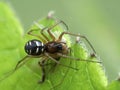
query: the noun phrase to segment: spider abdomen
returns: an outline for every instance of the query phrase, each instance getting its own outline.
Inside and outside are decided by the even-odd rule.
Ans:
[[[27,42],[25,46],[25,50],[28,55],[40,55],[44,50],[44,45],[41,41],[37,40],[33,39],[35,40],[31,40]]]

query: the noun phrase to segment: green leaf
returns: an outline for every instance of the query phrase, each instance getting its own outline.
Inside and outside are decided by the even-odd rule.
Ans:
[[[120,80],[116,80],[114,81],[108,85],[107,90],[120,90]]]
[[[37,81],[40,80],[41,76],[41,70],[39,66],[38,65],[38,61],[42,60],[40,59],[42,58],[38,59],[30,59],[24,66],[19,69],[13,74],[1,81],[0,82],[0,88],[3,90],[51,90],[49,89],[58,90],[67,90],[65,89],[72,90],[106,90],[107,86],[107,81],[102,65],[98,63],[86,62],[73,60],[62,58],[60,59],[60,63],[68,66],[71,67],[79,69],[80,70],[77,70],[70,68],[65,67],[61,65],[57,65],[56,67],[53,67],[51,71],[49,70],[52,66],[52,64],[46,66],[46,79],[44,83],[42,84],[38,84]],[[1,42],[0,47],[0,80],[8,71],[13,70],[18,61],[20,60],[26,55],[24,51],[24,45],[27,41],[31,39],[35,39],[36,37],[28,35],[25,35],[24,39],[22,36],[23,30],[18,20],[9,6],[4,3],[0,2],[0,28],[1,32],[0,39]],[[72,39],[71,39],[69,35],[65,35],[63,38],[67,43],[68,47],[70,47],[72,52],[70,56],[73,57],[82,59],[87,60],[94,60],[99,61],[95,58],[91,58],[89,54],[89,52],[86,48],[83,42],[75,43],[76,42]],[[34,24],[30,29],[41,29],[38,31],[34,32],[35,34],[40,35],[40,30],[45,27],[49,27],[55,24],[56,22],[54,19],[50,18],[43,18],[37,22],[39,26],[39,27]],[[57,39],[60,34],[60,33],[64,31],[64,27],[61,27],[64,25],[57,25],[52,31],[52,32],[56,37]],[[118,83],[115,82],[109,86],[109,89],[113,87],[118,87]],[[50,40],[51,39],[52,39],[46,31],[45,32],[46,36],[48,36]],[[36,38],[38,39],[42,41],[41,38]],[[49,59],[48,63],[52,61],[50,60]],[[60,84],[60,85],[57,84],[61,83]]]
[[[49,74],[47,76],[47,83],[48,81],[51,85],[50,89],[51,88],[55,86],[54,90],[66,90],[66,87],[69,90],[74,90],[72,89],[79,90],[105,90],[105,89],[107,85],[107,80],[105,76],[104,72],[101,65],[97,63],[92,63],[79,61],[67,59],[62,58],[60,61],[62,65],[63,64],[80,70],[77,71],[73,69],[64,67],[59,65],[56,67],[54,72],[49,72]],[[84,44],[80,42],[81,43],[74,43],[74,41],[71,42],[70,37],[67,35],[64,36],[65,41],[67,41],[68,46],[71,47],[72,54],[71,57],[80,58],[80,59],[89,60],[94,60],[99,61],[95,59],[97,58],[93,58],[89,57],[88,51],[87,51],[85,46]],[[43,27],[44,29],[47,25],[49,27],[55,24],[56,22],[52,19],[44,18],[37,22],[38,24],[39,22],[40,31]],[[52,31],[56,37],[57,39],[60,34],[60,33],[64,31],[60,26],[56,26]],[[27,64],[30,69],[35,72],[39,75],[40,75],[39,70],[36,70],[35,66],[33,67],[32,68],[33,64],[32,63],[35,63],[35,60],[33,60],[31,61],[33,62],[28,64]],[[31,29],[37,29],[39,28],[35,25],[33,25]],[[33,33],[39,35],[39,30],[38,32],[35,32]],[[28,36],[27,34],[27,38],[29,38],[32,36]],[[46,33],[48,32],[45,32],[47,36],[50,36]],[[61,81],[62,83],[59,85],[58,85]],[[67,76],[64,78],[65,74]],[[33,35],[32,38],[35,38]],[[64,80],[61,79],[65,78],[64,79]],[[67,71],[67,75],[66,73]],[[36,62],[37,64],[37,61]],[[59,86],[56,86],[57,85]]]

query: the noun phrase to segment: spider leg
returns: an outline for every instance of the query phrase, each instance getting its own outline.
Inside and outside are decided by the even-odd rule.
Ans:
[[[7,78],[11,75],[18,69],[22,66],[24,65],[27,60],[27,58],[30,56],[25,56],[22,60],[18,61],[18,63],[16,65],[14,69],[6,73],[5,74],[1,79],[0,77],[0,81],[1,81]]]
[[[48,40],[43,38],[43,37],[40,36],[36,34],[33,34],[33,31],[36,31],[40,29],[33,29],[29,31],[28,34],[36,37],[40,39],[44,42],[47,42]]]
[[[50,89],[51,90],[52,90],[62,84],[62,83],[67,75],[67,74],[69,70],[69,68],[67,68],[67,69],[64,76],[63,77],[58,84],[57,84]],[[69,66],[71,64],[70,62]]]
[[[67,75],[68,71],[69,73],[69,68],[67,68],[67,69],[64,76],[63,77],[59,83],[54,86],[49,90],[51,90],[57,87],[62,84],[62,83]],[[72,49],[68,48],[70,51],[70,56],[71,54],[71,50]],[[70,67],[71,65],[71,59],[69,65]]]
[[[52,29],[61,23],[65,25],[68,31],[68,26],[64,23],[66,22],[64,22],[60,20],[60,21],[55,24],[47,29],[47,32],[48,32],[50,36],[53,40],[54,41],[55,41],[55,37],[51,32]],[[44,30],[46,30],[46,29],[42,29],[41,31],[41,35],[42,34],[45,36],[43,33]]]
[[[83,36],[84,35],[75,34],[68,32],[62,32],[59,37],[57,41],[61,41],[63,36],[63,35],[67,34],[73,36],[81,37],[81,38],[85,39],[90,46],[94,53],[95,55],[96,53],[96,52],[89,40],[88,41],[87,37]]]
[[[46,56],[53,61],[59,65],[70,68],[75,70],[79,70],[76,68],[72,67],[62,64],[58,61],[52,57],[47,53],[44,53],[45,55]]]
[[[82,61],[95,63],[103,63],[100,61],[88,60],[86,60],[82,59],[69,56],[61,54],[62,53],[57,53],[58,56],[71,59],[73,60]]]
[[[45,80],[45,76],[46,78],[45,73],[45,69],[44,65],[45,67],[45,62],[47,59],[48,58],[43,58],[41,62],[40,60],[38,63],[41,68],[42,72],[42,76],[40,81],[37,82],[39,83],[43,83]]]
[[[14,70],[15,71],[20,68],[20,67],[26,63],[28,57],[31,57],[27,55],[28,56],[25,56],[22,60],[18,61],[18,62],[15,67]]]
[[[53,63],[51,69],[50,67],[49,72],[54,72],[58,64],[57,63]],[[57,61],[58,61],[58,60],[57,59]]]
[[[40,26],[36,21],[35,24],[39,29],[40,31],[41,29],[40,34],[42,34],[43,37],[48,41],[49,41],[49,38],[42,32],[48,28],[46,27],[42,29],[41,28]]]

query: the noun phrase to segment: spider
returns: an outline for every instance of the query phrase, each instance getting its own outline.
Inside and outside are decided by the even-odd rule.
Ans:
[[[6,75],[5,77],[7,77],[12,73],[16,71],[18,69],[23,65],[25,64],[28,58],[41,58],[41,59],[38,63],[41,68],[42,72],[42,76],[40,81],[39,82],[39,83],[43,83],[45,80],[46,75],[45,74],[45,62],[49,60],[49,59],[53,61],[57,64],[60,65],[74,69],[77,69],[60,63],[59,61],[61,57],[66,58],[77,60],[90,62],[94,62],[101,63],[97,61],[87,60],[82,60],[79,58],[68,56],[70,52],[70,47],[68,47],[65,41],[63,43],[62,39],[65,34],[71,35],[72,36],[79,37],[85,39],[92,49],[94,53],[95,56],[96,52],[93,47],[89,41],[85,36],[71,33],[69,32],[62,32],[57,39],[55,37],[51,31],[53,28],[62,23],[63,24],[65,25],[68,30],[68,26],[62,21],[60,21],[58,22],[52,26],[48,28],[43,28],[40,32],[40,33],[43,37],[40,36],[32,33],[37,30],[33,29],[28,32],[28,34],[36,37],[40,39],[36,39],[30,40],[27,42],[26,43],[24,48],[26,53],[28,54],[16,64],[16,66],[13,71]],[[44,33],[45,30],[47,30],[47,32],[50,36],[52,38],[51,42],[49,39]],[[39,31],[40,29],[39,24],[35,24],[39,27]],[[40,41],[41,40],[43,41]]]
[[[57,64],[67,67],[73,68],[74,67],[67,66],[60,63],[59,60],[61,57],[66,58],[74,59],[76,60],[80,60],[79,58],[75,58],[75,57],[68,56],[69,52],[69,48],[66,43],[67,42],[63,42],[62,39],[62,37],[66,34],[79,37],[84,38],[88,43],[94,52],[95,54],[96,52],[91,44],[85,36],[75,34],[68,32],[62,32],[56,40],[55,36],[52,34],[51,30],[55,27],[61,23],[65,25],[68,30],[68,26],[62,21],[60,21],[58,22],[52,26],[47,29],[48,34],[49,34],[52,39],[50,42],[49,38],[44,34],[44,30],[46,30],[46,28],[43,28],[40,33],[43,37],[41,37],[37,35],[32,33],[34,31],[36,31],[34,29],[29,31],[28,34],[34,36],[38,37],[39,38],[43,41],[45,42],[41,42],[41,41],[36,39],[30,40],[25,44],[25,52],[29,55],[25,56],[21,61],[20,60],[16,66],[17,69],[19,65],[27,59],[25,58],[32,57],[38,58],[42,57],[42,58],[38,63],[41,68],[42,72],[42,77],[40,81],[39,82],[39,83],[43,83],[45,80],[45,70],[44,66],[45,62],[49,59],[53,61]],[[36,23],[36,24],[39,28],[39,24]],[[83,61],[85,61],[84,59]]]

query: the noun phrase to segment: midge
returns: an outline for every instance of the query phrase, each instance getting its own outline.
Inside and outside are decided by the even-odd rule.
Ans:
[[[29,40],[25,45],[24,49],[27,54],[22,60],[18,61],[17,65],[16,66],[13,71],[6,75],[4,78],[9,76],[9,75],[13,73],[23,65],[25,64],[29,57],[30,58],[40,58],[40,61],[38,63],[41,68],[42,72],[42,76],[40,81],[39,79],[39,83],[43,83],[45,80],[45,62],[49,59],[55,62],[56,64],[64,66],[69,68],[76,69],[76,68],[71,67],[60,63],[59,60],[61,57],[81,61],[93,62],[100,63],[99,61],[81,60],[80,58],[68,56],[70,52],[70,47],[68,47],[65,41],[63,43],[62,39],[65,34],[71,35],[72,36],[79,37],[85,39],[92,49],[95,55],[96,53],[93,47],[86,37],[81,35],[75,34],[68,32],[63,32],[58,36],[60,37],[56,38],[55,37],[52,32],[52,29],[61,23],[63,23],[67,28],[68,29],[67,25],[62,21],[60,21],[58,22],[54,25],[48,28],[43,28],[42,30],[40,29],[39,24],[36,23],[36,24],[38,27],[38,29],[37,30],[41,30],[40,35],[41,33],[42,37],[33,33],[33,31],[37,31],[36,30],[31,30],[28,32],[28,34],[39,38],[37,39]],[[44,34],[44,30],[47,30],[47,32],[50,36],[52,40],[48,40],[50,39]],[[3,80],[2,78],[0,81]],[[40,41],[41,40],[43,41]]]

